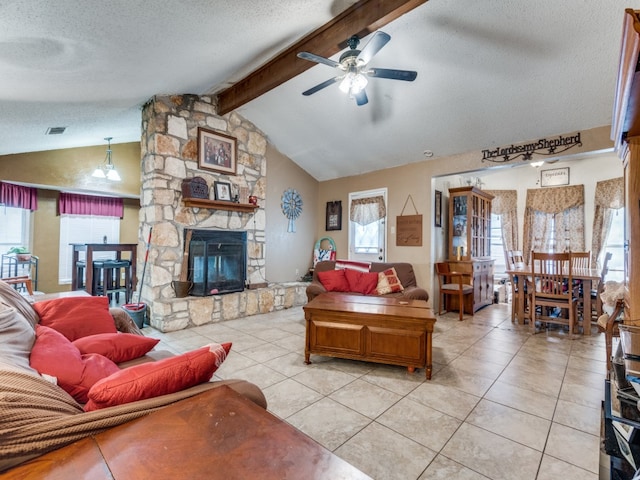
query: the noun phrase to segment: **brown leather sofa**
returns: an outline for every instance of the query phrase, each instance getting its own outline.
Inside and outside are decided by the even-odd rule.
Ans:
[[[73,443],[146,415],[158,409],[181,401],[211,389],[226,385],[265,409],[267,401],[259,387],[243,380],[211,381],[179,392],[88,412],[60,387],[44,378],[29,365],[29,356],[35,340],[35,326],[39,321],[38,315],[30,303],[5,282],[0,281],[0,419],[0,473],[26,461],[52,451],[60,451],[60,458],[68,460],[73,454]],[[126,333],[143,334],[122,309],[110,309],[117,330]],[[143,357],[118,366],[122,368],[137,363],[156,360],[168,356],[168,351],[153,351]],[[0,474],[0,478],[5,478],[5,474]]]
[[[410,263],[400,262],[382,263],[384,262],[371,262],[369,272],[381,272],[393,267],[396,271],[398,277],[404,289],[402,292],[393,293],[382,295],[389,297],[403,297],[409,299],[423,300],[427,301],[429,298],[428,292],[417,285],[413,267]],[[325,293],[333,293],[327,291],[318,278],[318,273],[321,272],[335,269],[336,261],[322,261],[317,263],[314,269],[312,281],[305,291],[309,302],[318,295]],[[359,293],[349,292],[359,296]]]

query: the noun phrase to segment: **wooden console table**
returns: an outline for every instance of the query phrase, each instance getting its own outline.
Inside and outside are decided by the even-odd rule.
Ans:
[[[49,478],[89,478],[97,480],[180,479],[283,479],[321,479],[363,480],[369,477],[304,434],[226,386],[221,386],[180,401],[137,419],[44,455],[0,475],[0,479]]]
[[[432,369],[432,335],[436,319],[426,301],[398,299],[393,297],[363,296],[330,293],[317,296],[304,307],[306,324],[305,363],[310,364],[310,354],[316,354],[342,358],[406,366],[411,373],[416,368],[425,368],[427,379],[431,379]]]

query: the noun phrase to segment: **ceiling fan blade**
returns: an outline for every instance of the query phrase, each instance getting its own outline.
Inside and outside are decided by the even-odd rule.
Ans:
[[[366,72],[367,75],[373,77],[384,78],[397,80],[412,81],[417,77],[417,72],[413,71],[390,69],[372,68]]]
[[[364,105],[368,103],[368,98],[364,89],[361,90],[361,91],[353,95],[353,98],[355,98],[357,105],[360,106]]]
[[[325,88],[333,84],[338,81],[341,77],[339,76],[330,79],[315,86],[303,92],[302,94],[306,96],[312,95],[320,90]]]
[[[384,47],[391,37],[387,34],[381,31],[376,31],[373,35],[369,41],[361,51],[358,56],[356,60],[357,64],[366,64],[372,59],[374,55]]]
[[[342,68],[341,64],[333,60],[323,57],[307,52],[299,52],[296,57],[306,60],[326,65],[337,68]]]

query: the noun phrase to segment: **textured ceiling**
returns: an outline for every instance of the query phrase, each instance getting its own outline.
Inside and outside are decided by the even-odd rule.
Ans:
[[[262,129],[276,147],[320,181],[423,160],[423,151],[429,149],[438,157],[610,124],[624,7],[640,9],[640,0],[542,0],[535,2],[527,0],[431,0],[383,28],[393,38],[369,64],[376,67],[418,70],[417,81],[410,83],[373,78],[367,88],[369,104],[359,108],[334,85],[306,98],[301,92],[335,75],[330,66],[318,65],[246,105],[238,111]],[[169,0],[148,2],[130,0],[98,1],[0,0],[0,155],[100,144],[111,135],[115,144],[140,140],[140,106],[155,94],[215,92],[232,83],[355,2],[288,0],[256,1]],[[64,135],[46,136],[47,127],[68,126]]]

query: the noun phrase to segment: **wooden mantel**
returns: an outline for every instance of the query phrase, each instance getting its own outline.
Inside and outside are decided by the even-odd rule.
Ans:
[[[260,207],[256,205],[232,202],[228,201],[220,201],[205,199],[184,197],[183,201],[186,207],[202,208],[231,211],[236,211],[246,213],[251,213]]]

